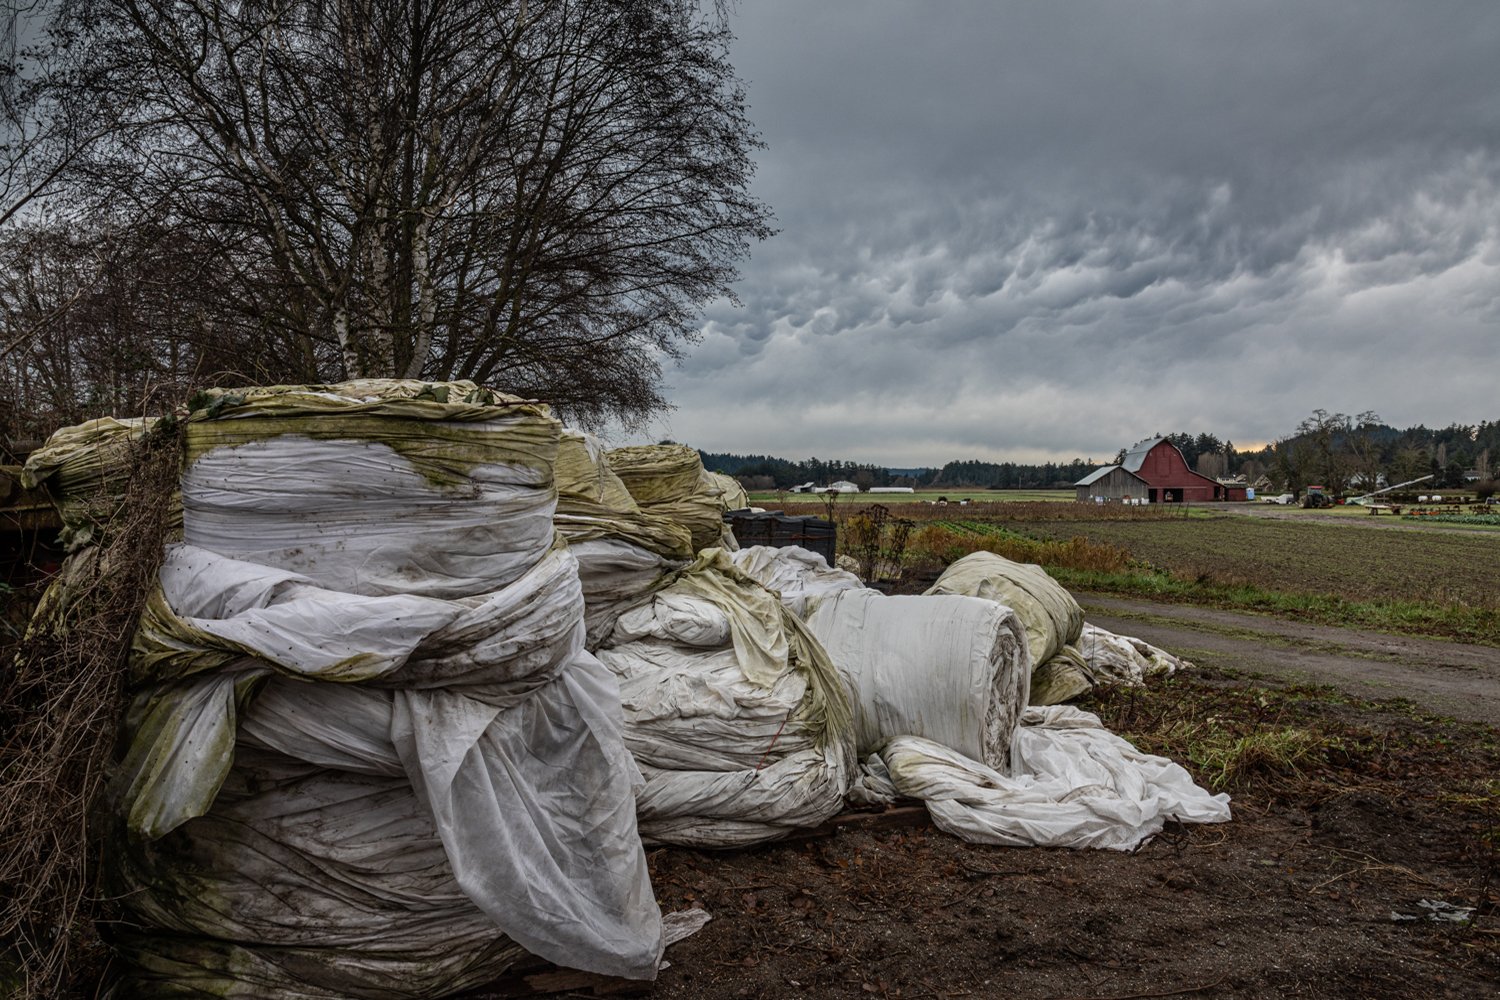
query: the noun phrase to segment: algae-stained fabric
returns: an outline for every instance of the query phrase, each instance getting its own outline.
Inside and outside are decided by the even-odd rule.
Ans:
[[[775,595],[738,570],[724,551],[709,549],[646,602],[622,615],[598,658],[618,676],[625,715],[624,739],[647,780],[636,802],[641,832],[649,841],[700,847],[734,847],[776,839],[798,828],[817,825],[839,811],[855,766],[852,721],[847,695],[825,651]]]
[[[952,563],[926,593],[930,595],[953,594],[982,598],[998,602],[1012,608],[1024,624],[1034,666],[1040,666],[1058,654],[1064,646],[1077,640],[1083,625],[1082,610],[1070,594],[1038,565],[1013,562],[993,553],[975,552]]]
[[[696,450],[685,445],[665,444],[622,447],[609,451],[606,456],[611,468],[624,484],[642,510],[668,518],[689,530],[694,552],[713,547],[735,547],[723,521],[726,500],[723,487],[704,468]]]
[[[170,547],[133,644],[129,755],[113,788],[120,820],[111,865],[135,927],[121,939],[131,966],[120,996],[409,997],[446,995],[498,976],[524,948],[560,965],[643,979],[655,977],[663,934],[635,823],[634,794],[642,779],[624,745],[616,681],[583,647],[583,602],[575,559],[552,532],[557,424],[543,409],[469,386],[368,383],[216,393],[188,419],[183,542]]]
[[[124,418],[104,417],[61,428],[52,434],[41,448],[31,454],[21,472],[21,482],[28,490],[44,485],[63,522],[62,542],[72,551],[100,540],[121,504],[126,484],[133,469],[133,448],[158,425],[158,418]]]
[[[578,560],[585,601],[588,648],[596,649],[608,635],[620,614],[666,583],[669,577],[694,557],[693,537],[688,527],[662,512],[643,509],[611,468],[600,444],[588,434],[565,429],[559,441],[556,478],[558,499],[554,521],[558,532],[566,540]]]

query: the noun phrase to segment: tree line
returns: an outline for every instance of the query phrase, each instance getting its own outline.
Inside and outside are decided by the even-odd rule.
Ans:
[[[83,0],[37,0],[16,13],[0,55],[0,414],[0,434],[14,442],[99,413],[135,413],[204,384],[322,382],[358,377],[468,378],[549,402],[584,424],[610,418],[637,423],[664,407],[660,372],[695,339],[702,306],[726,295],[750,243],[770,234],[770,209],[747,193],[758,140],[730,59],[726,6],[665,0]]]
[[[1401,430],[1386,424],[1373,411],[1351,416],[1317,409],[1288,434],[1259,449],[1240,451],[1231,441],[1206,432],[1159,434],[1180,449],[1190,468],[1210,478],[1243,476],[1251,486],[1263,476],[1276,487],[1300,493],[1308,484],[1324,485],[1338,492],[1363,492],[1425,476],[1424,487],[1455,488],[1473,480],[1493,481],[1500,458],[1500,420],[1430,429],[1421,424]],[[864,487],[892,485],[939,489],[1057,489],[1068,488],[1100,466],[1090,458],[1038,464],[965,460],[901,476],[879,465],[812,458],[798,461],[764,455],[743,455],[699,451],[706,468],[737,477],[751,489],[787,488],[810,481],[820,486],[844,479]],[[1112,461],[1122,463],[1127,450],[1122,447]]]

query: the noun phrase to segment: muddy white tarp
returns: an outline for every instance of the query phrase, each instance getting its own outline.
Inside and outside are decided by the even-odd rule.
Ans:
[[[607,452],[608,462],[642,510],[668,518],[689,529],[694,552],[710,547],[736,548],[732,535],[726,529],[722,516],[727,504],[724,487],[704,470],[698,451],[685,445],[663,444],[622,447]]]
[[[1017,732],[1016,751],[1012,770],[1006,774],[932,741],[906,737],[892,740],[879,755],[894,792],[924,801],[937,826],[967,841],[1012,846],[1041,846],[1130,850],[1160,831],[1167,819],[1195,823],[1225,822],[1231,818],[1228,795],[1211,795],[1198,786],[1182,767],[1164,758],[1145,754],[1104,728],[1097,717],[1067,705],[1028,709]]]
[[[602,447],[591,437],[581,432],[564,430],[559,442],[556,476],[558,499],[554,522],[578,561],[586,608],[587,646],[595,649],[608,634],[620,612],[643,599],[694,557],[693,539],[689,528],[663,513],[644,511],[609,465]]]
[[[711,548],[648,601],[622,615],[598,658],[618,676],[625,715],[625,741],[645,774],[646,786],[637,801],[640,831],[648,841],[703,847],[733,847],[775,839],[797,828],[817,825],[839,811],[855,765],[851,718],[846,694],[825,652],[775,595],[738,570],[723,551]]]
[[[131,965],[121,996],[407,997],[444,995],[494,978],[524,949],[559,964],[638,979],[655,976],[663,935],[635,824],[633,790],[641,779],[620,737],[621,716],[615,679],[583,649],[582,598],[574,556],[554,543],[552,477],[559,427],[543,410],[461,384],[379,383],[222,394],[190,418],[183,480],[184,542],[171,546],[134,643],[129,753],[114,791],[121,822],[109,863],[133,928],[121,941]]]
[[[777,593],[785,606],[801,619],[806,619],[819,600],[840,591],[863,588],[863,582],[853,573],[830,567],[820,554],[797,546],[779,547],[759,545],[744,548],[731,554],[731,558],[736,566],[763,586]]]

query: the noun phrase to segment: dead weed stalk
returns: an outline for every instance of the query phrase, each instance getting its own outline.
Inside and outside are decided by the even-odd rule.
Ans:
[[[0,950],[0,992],[23,999],[66,995],[102,963],[103,950],[94,925],[106,905],[96,892],[98,849],[90,815],[114,758],[117,729],[121,722],[129,647],[140,610],[159,569],[179,472],[181,430],[170,421],[135,446],[133,468],[121,505],[109,522],[103,542],[92,552],[73,555],[67,593],[28,635],[0,682]]]

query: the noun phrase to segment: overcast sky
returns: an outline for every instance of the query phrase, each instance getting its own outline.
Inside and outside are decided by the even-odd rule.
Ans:
[[[733,55],[764,141],[754,191],[775,209],[781,233],[754,248],[736,288],[744,306],[714,305],[705,316],[702,341],[667,378],[676,411],[649,429],[708,450],[856,459],[903,466],[967,459],[1101,459],[1151,433],[1208,431],[1244,444],[1281,436],[1316,407],[1351,413],[1372,409],[1397,426],[1500,419],[1500,3],[1362,0],[1031,2],[927,0],[741,0]]]

